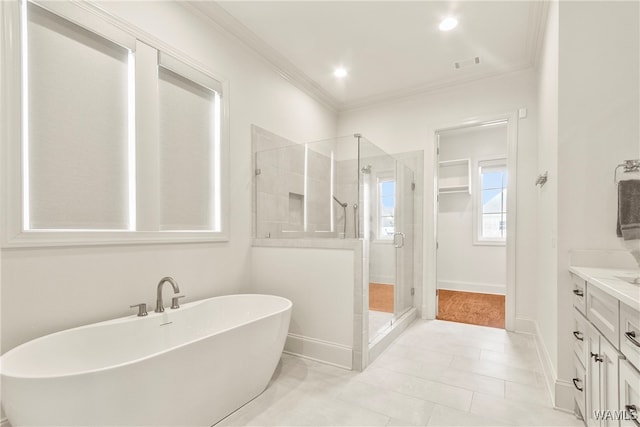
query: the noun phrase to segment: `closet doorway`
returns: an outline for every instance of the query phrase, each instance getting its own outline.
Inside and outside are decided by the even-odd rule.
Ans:
[[[437,153],[436,160],[436,178],[438,191],[436,201],[436,319],[500,328],[510,329],[515,316],[510,317],[508,308],[513,309],[513,264],[509,265],[514,238],[515,224],[511,224],[515,219],[515,184],[515,162],[510,161],[510,156],[515,156],[514,141],[510,141],[513,131],[507,117],[439,130],[436,134]]]

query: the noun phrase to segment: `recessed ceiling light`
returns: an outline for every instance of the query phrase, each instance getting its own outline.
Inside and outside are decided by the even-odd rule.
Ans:
[[[456,18],[452,17],[447,17],[441,21],[439,25],[439,29],[442,31],[449,31],[453,29],[458,25],[458,21]]]
[[[345,78],[348,74],[347,70],[343,67],[338,67],[340,68],[335,69],[334,73],[333,73],[335,77],[340,78]]]

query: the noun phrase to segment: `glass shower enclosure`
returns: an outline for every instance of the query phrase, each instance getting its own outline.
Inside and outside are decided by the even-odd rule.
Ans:
[[[360,198],[360,204],[363,210],[361,218],[363,230],[361,237],[369,242],[369,269],[368,292],[369,296],[368,315],[368,334],[370,345],[382,338],[393,323],[413,306],[414,282],[414,198],[415,182],[414,171],[401,161],[386,153],[378,147],[365,139],[361,139],[360,143],[358,171]]]
[[[366,241],[364,258],[368,260],[363,277],[363,294],[368,300],[366,321],[369,343],[375,342],[401,316],[413,306],[414,210],[414,171],[401,161],[388,154],[360,134],[301,144],[287,143],[281,138],[262,138],[260,146],[254,148],[254,237],[258,239],[356,239]]]

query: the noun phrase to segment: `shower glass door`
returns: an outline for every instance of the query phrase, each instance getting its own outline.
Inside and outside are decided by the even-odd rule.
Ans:
[[[396,264],[396,275],[394,319],[398,318],[413,306],[414,250],[414,192],[415,188],[414,173],[409,167],[400,161],[396,161],[396,202],[394,242]]]
[[[369,240],[369,281],[368,285],[369,297],[368,315],[369,325],[369,343],[374,342],[386,333],[393,323],[413,305],[412,291],[413,283],[413,181],[413,171],[405,165],[374,146],[368,146],[365,140],[361,142],[359,168],[360,180],[359,203],[360,237]]]

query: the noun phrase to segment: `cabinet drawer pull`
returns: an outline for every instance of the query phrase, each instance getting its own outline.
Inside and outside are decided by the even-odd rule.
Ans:
[[[573,378],[573,382],[574,386],[578,391],[583,392],[583,388],[579,387],[578,383],[579,383],[583,382],[578,378]]]
[[[632,332],[626,332],[625,335],[627,339],[633,343],[636,347],[640,347],[640,342],[635,339],[636,338],[636,334],[635,331],[630,331]]]
[[[580,297],[583,297],[584,296],[584,292],[580,289],[575,289],[574,288],[573,293],[576,295]]]
[[[591,358],[592,356],[596,362],[603,362],[603,359],[599,354],[591,352],[590,354]]]
[[[634,405],[626,405],[625,408],[630,418],[634,423],[636,426],[640,427],[640,423],[638,420],[638,416],[637,407]]]
[[[583,335],[580,331],[573,331],[573,333],[574,337],[580,341],[582,341],[584,340]]]

